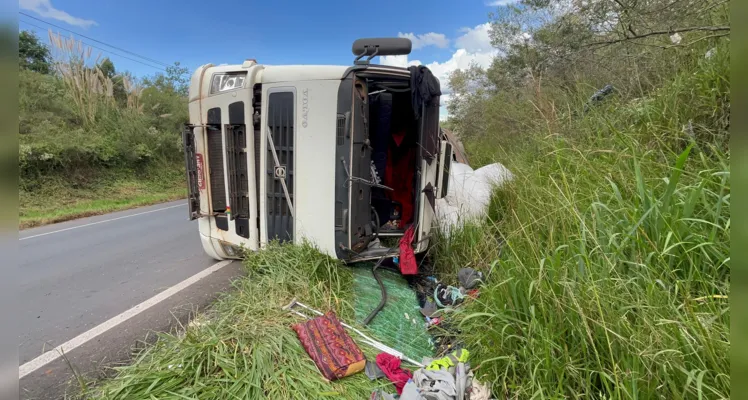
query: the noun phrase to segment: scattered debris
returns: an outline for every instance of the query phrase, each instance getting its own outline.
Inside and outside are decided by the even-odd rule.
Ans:
[[[469,400],[491,400],[491,393],[489,388],[474,378],[472,378],[472,383],[471,387],[468,391],[469,396]],[[471,370],[470,374],[472,375],[473,373]]]
[[[430,361],[426,367],[427,370],[438,370],[443,368],[447,369],[455,366],[460,363],[466,363],[469,358],[469,352],[465,349],[461,349],[451,353],[444,357]]]
[[[420,308],[420,312],[428,319],[428,318],[433,316],[438,310],[438,308],[435,302],[434,302],[429,299],[430,300],[426,300],[424,305]]]
[[[485,400],[490,399],[490,393],[487,388],[475,380],[468,361],[469,352],[462,343],[456,342],[459,330],[441,318],[441,310],[456,307],[468,299],[477,297],[485,278],[483,272],[467,267],[459,270],[457,277],[460,286],[453,286],[432,276],[433,269],[407,277],[408,285],[417,292],[418,306],[412,305],[413,309],[421,313],[423,318],[415,318],[407,308],[401,308],[397,314],[396,321],[402,321],[402,317],[414,324],[421,326],[429,337],[429,342],[438,358],[424,357],[420,363],[408,358],[403,354],[375,340],[356,329],[338,320],[332,312],[324,314],[300,303],[294,299],[285,309],[309,319],[309,317],[293,309],[294,305],[302,307],[320,316],[293,326],[304,348],[326,379],[333,380],[363,371],[371,381],[386,377],[394,384],[397,397],[380,388],[371,392],[370,399],[427,400],[433,399],[458,400],[472,399]],[[367,360],[345,331],[344,327],[359,334],[366,343],[380,350],[375,361]],[[404,359],[419,368],[412,372],[400,366]],[[403,322],[394,322],[402,326]]]
[[[449,306],[455,306],[461,303],[465,297],[465,293],[459,288],[452,286],[439,283],[434,292],[434,299],[437,305],[442,308]]]
[[[418,268],[412,244],[415,234],[414,225],[410,225],[399,242],[399,247],[400,251],[398,261],[397,261],[400,267],[400,270],[403,275],[414,275],[418,273]]]
[[[412,378],[412,374],[409,370],[403,369],[400,367],[401,360],[387,353],[381,353],[376,356],[376,363],[391,382],[395,385],[397,393],[401,394],[406,383]]]
[[[442,233],[449,236],[452,231],[461,227],[465,224],[478,220],[485,217],[494,188],[512,180],[515,176],[505,167],[499,163],[487,165],[476,170],[465,164],[453,162],[450,168],[447,194],[442,198],[436,199],[435,206],[436,217]]]
[[[301,323],[294,324],[292,327],[296,332],[302,345],[325,378],[331,381],[348,376],[363,370],[366,362],[364,354],[344,329],[333,311],[326,314]]]
[[[399,400],[490,400],[490,392],[487,387],[475,379],[469,363],[469,353],[465,348],[454,352],[443,358],[435,360],[424,358],[423,363],[430,365],[425,368],[420,368],[413,372],[402,387],[396,385]],[[381,388],[372,392],[370,399],[382,400],[396,398],[390,394],[385,392]],[[398,383],[411,373],[398,376]]]
[[[365,373],[370,380],[374,380],[382,378],[386,376],[376,363],[369,360],[367,360],[365,366]]]
[[[352,331],[362,338],[363,342],[383,352],[387,353],[412,364],[420,367],[422,364],[406,356],[401,352],[373,339],[359,330],[341,321],[337,321],[340,325]],[[294,309],[295,306],[299,306],[320,316],[323,316],[327,315],[304,304],[299,302],[294,298],[288,305],[281,307],[283,309],[307,319],[312,319],[311,317]]]
[[[601,102],[608,96],[614,92],[614,88],[611,84],[607,84],[601,89],[594,93],[588,101],[584,106],[584,113],[586,114],[592,107]]]
[[[463,268],[457,273],[458,279],[462,287],[466,289],[473,289],[482,283],[484,279],[483,273],[474,269],[470,268]]]

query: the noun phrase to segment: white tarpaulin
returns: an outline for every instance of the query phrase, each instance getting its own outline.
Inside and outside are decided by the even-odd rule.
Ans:
[[[492,191],[497,187],[514,178],[512,173],[500,163],[486,165],[474,171],[471,167],[465,164],[453,162],[450,169],[448,192],[444,198],[435,200],[436,215],[441,231],[448,235],[452,229],[461,228],[463,224],[479,220],[485,217],[490,200]]]

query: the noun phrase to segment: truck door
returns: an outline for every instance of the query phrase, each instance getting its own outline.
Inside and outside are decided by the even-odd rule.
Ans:
[[[419,143],[421,164],[418,171],[420,186],[417,199],[418,221],[414,247],[416,252],[424,251],[428,246],[432,223],[435,217],[435,202],[438,195],[438,186],[437,182],[438,176],[440,152],[439,129],[439,97],[434,97],[430,102],[423,105],[419,127]]]
[[[355,254],[365,249],[369,241],[373,236],[372,216],[370,200],[371,186],[366,181],[370,180],[372,151],[368,142],[368,120],[369,116],[368,93],[365,82],[353,76],[343,80],[339,89],[336,143],[335,237],[339,259],[349,259]]]
[[[185,167],[187,178],[187,187],[188,191],[187,196],[188,204],[189,220],[196,220],[200,215],[200,190],[205,188],[204,173],[204,164],[202,154],[197,154],[194,130],[194,125],[185,124],[183,127],[182,136],[185,155]]]
[[[453,159],[454,153],[452,144],[447,140],[440,140],[439,151],[439,155],[437,169],[437,191],[436,198],[443,198],[447,196],[449,185],[450,170]]]

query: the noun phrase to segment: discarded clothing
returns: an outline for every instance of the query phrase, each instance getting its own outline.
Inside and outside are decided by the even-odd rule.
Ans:
[[[419,390],[416,385],[412,378],[406,384],[403,389],[403,391],[398,400],[418,400],[422,399]]]
[[[403,394],[399,400],[454,400],[457,396],[455,381],[453,375],[446,370],[430,371],[418,368],[415,372],[412,380],[413,384],[408,383],[408,391],[403,391]],[[415,393],[416,397],[411,396]]]
[[[469,351],[465,349],[461,349],[453,352],[444,357],[432,361],[427,364],[426,369],[429,370],[439,370],[443,368],[447,369],[451,367],[455,367],[459,363],[464,363],[468,362],[469,356]]]
[[[387,353],[381,353],[376,356],[376,363],[388,378],[395,386],[398,394],[402,393],[404,387],[408,380],[412,378],[412,374],[411,372],[400,367],[401,361],[400,359]]]
[[[292,327],[296,332],[302,345],[317,366],[324,377],[329,380],[335,380],[362,371],[365,366],[365,358],[363,353],[344,329],[334,312],[329,312],[324,315],[301,323],[294,324]]]
[[[418,272],[418,266],[416,260],[414,251],[412,247],[412,243],[415,233],[413,224],[406,231],[399,242],[400,254],[399,256],[400,270],[403,275],[416,275]]]
[[[469,400],[490,400],[491,396],[491,393],[487,386],[484,385],[475,379],[473,378],[471,383],[471,387],[468,392],[469,396]]]
[[[437,305],[442,308],[449,306],[455,306],[461,303],[465,296],[460,289],[455,287],[442,284],[438,284],[435,289],[434,294],[434,299]]]
[[[472,377],[469,373],[469,368],[466,363],[460,362],[456,365],[454,374],[455,380],[456,396],[457,400],[465,400],[467,391],[471,388],[472,384]]]
[[[434,277],[430,277],[416,276],[413,280],[413,284],[414,288],[418,302],[419,307],[427,307],[429,302],[433,302],[433,296],[434,290],[438,282]]]
[[[471,268],[462,268],[458,273],[458,278],[460,285],[466,289],[473,289],[482,283],[484,278],[482,272],[476,270]]]
[[[439,109],[440,105],[439,98],[441,95],[440,82],[426,66],[411,66],[409,69],[411,76],[411,107],[413,111],[414,119],[420,123],[421,129],[421,135],[419,139],[419,152],[430,166],[434,159],[438,154],[438,144],[440,135],[439,124]],[[432,186],[431,190],[425,191],[426,197],[432,209],[435,207],[435,192]]]
[[[380,378],[387,377],[386,376],[376,363],[369,360],[367,360],[365,366],[365,373],[370,380],[375,380]]]
[[[473,383],[473,374],[468,363],[469,353],[466,349],[460,349],[440,359],[434,360],[427,357],[423,358],[422,363],[429,366],[414,371],[412,379],[408,381],[403,389],[400,400],[473,400],[471,396]]]
[[[441,96],[440,82],[426,66],[421,65],[419,66],[412,66],[408,68],[411,74],[410,83],[412,94],[412,107],[414,114],[416,120],[420,119],[422,106],[431,102],[434,97]]]

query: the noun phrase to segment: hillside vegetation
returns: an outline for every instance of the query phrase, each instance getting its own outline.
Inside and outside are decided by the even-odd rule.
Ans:
[[[444,273],[466,265],[485,267],[491,272],[479,300],[454,313],[463,339],[499,398],[730,398],[730,152],[728,147],[730,107],[728,2],[718,1],[622,1],[573,3],[569,13],[563,12],[566,2],[531,1],[493,18],[494,44],[506,54],[485,71],[478,68],[456,73],[451,79],[457,100],[449,104],[452,127],[462,135],[472,159],[482,164],[500,161],[518,177],[513,183],[496,191],[487,225],[467,230],[440,245],[437,258]],[[610,84],[611,94],[591,100],[592,94]]]
[[[139,80],[127,73],[118,73],[110,59],[95,58],[92,49],[75,40],[50,34],[51,49],[41,44],[38,38],[23,31],[19,37],[21,57],[19,76],[19,181],[21,226],[27,226],[180,197],[184,196],[184,183],[181,147],[180,124],[187,121],[186,71],[177,64],[154,76]]]

